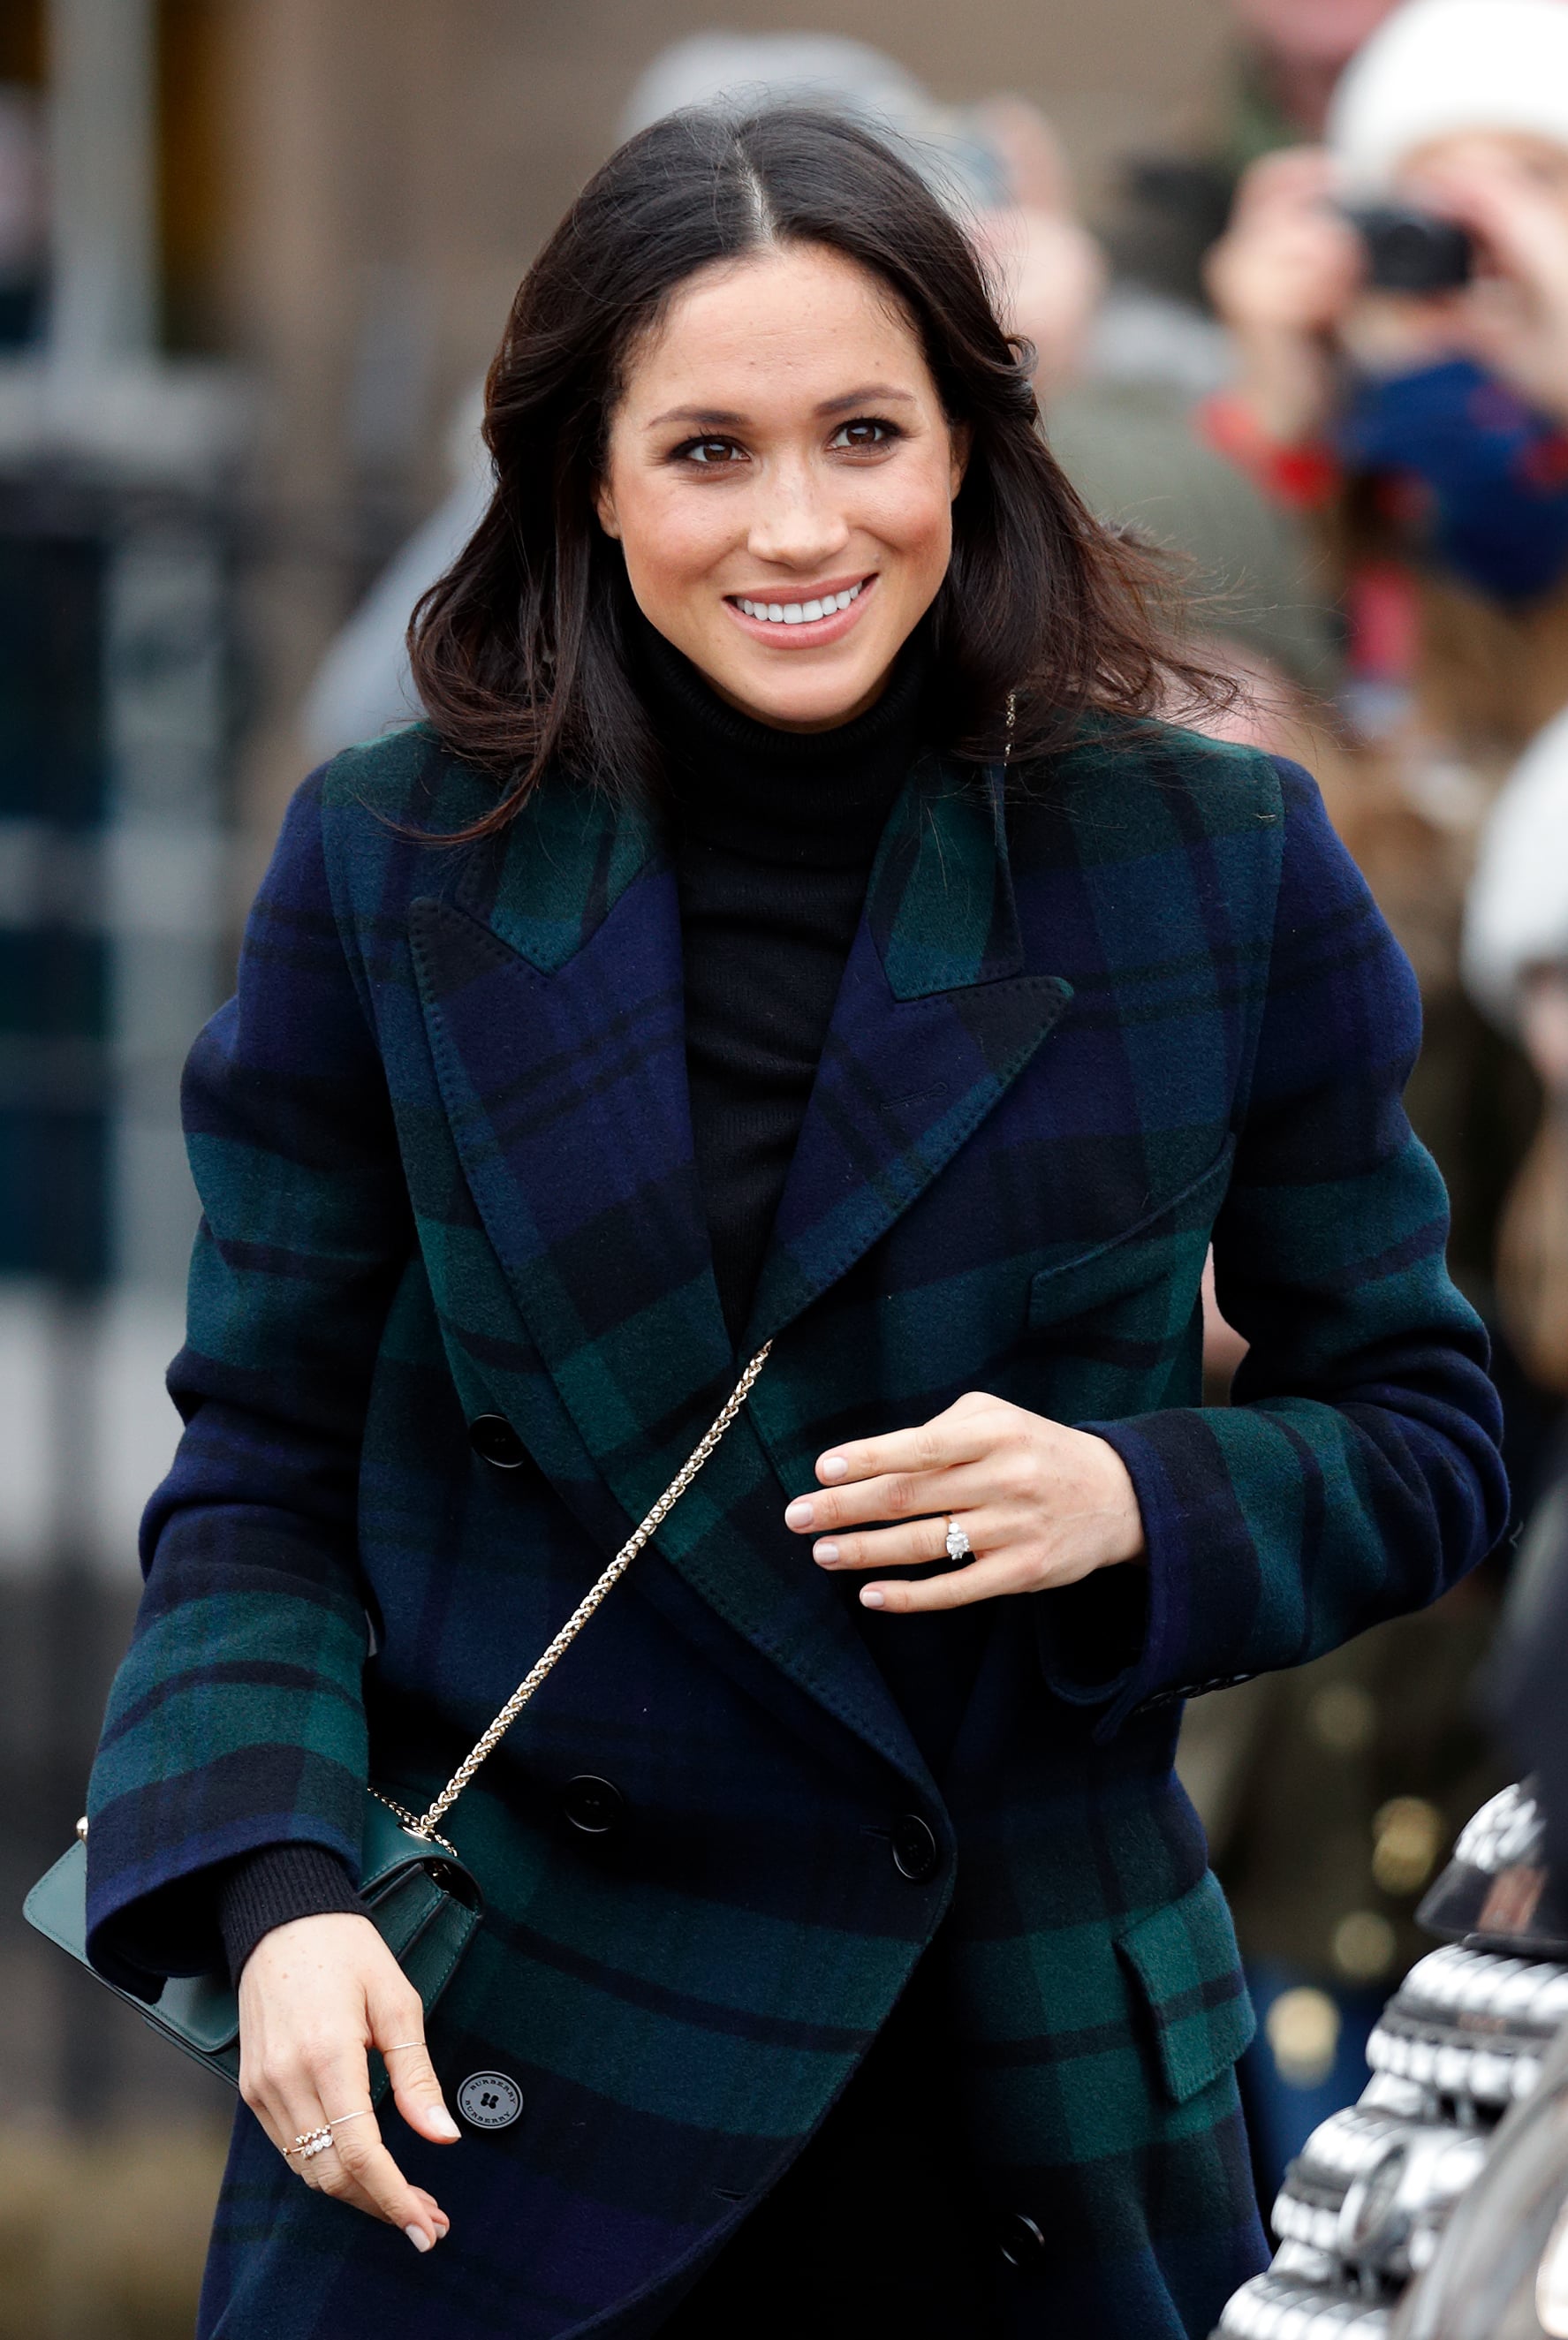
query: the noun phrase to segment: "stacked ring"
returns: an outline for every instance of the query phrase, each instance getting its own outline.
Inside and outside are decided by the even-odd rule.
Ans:
[[[309,2132],[296,2136],[292,2147],[283,2148],[285,2157],[313,2158],[336,2143],[332,2132],[336,2127],[369,2114],[374,2108],[364,2107],[332,2120]]]

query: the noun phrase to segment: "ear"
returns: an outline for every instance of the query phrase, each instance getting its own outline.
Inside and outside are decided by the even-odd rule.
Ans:
[[[605,534],[612,540],[619,540],[620,535],[614,498],[607,480],[601,477],[594,484],[592,499],[599,521]]]
[[[950,459],[950,499],[956,499],[963,484],[972,447],[972,427],[967,421],[949,424]]]

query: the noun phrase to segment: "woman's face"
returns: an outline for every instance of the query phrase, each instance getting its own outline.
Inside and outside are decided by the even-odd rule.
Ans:
[[[948,423],[917,336],[884,286],[853,263],[820,246],[795,244],[700,270],[680,290],[660,326],[635,352],[611,425],[596,507],[604,530],[621,543],[632,593],[644,615],[734,708],[775,727],[812,731],[845,722],[877,700],[900,647],[935,599],[951,556],[951,505],[963,476],[963,435]]]

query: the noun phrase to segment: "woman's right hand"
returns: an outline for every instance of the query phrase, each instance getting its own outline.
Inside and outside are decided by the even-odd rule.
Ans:
[[[1204,274],[1216,310],[1236,338],[1241,364],[1236,390],[1268,436],[1281,444],[1298,444],[1315,436],[1327,419],[1334,394],[1334,360],[1326,339],[1349,313],[1362,286],[1364,265],[1359,240],[1349,223],[1331,207],[1336,165],[1324,149],[1299,148],[1267,155],[1250,167],[1241,181],[1228,228],[1208,254]]]
[[[422,2001],[369,1919],[349,1914],[321,1914],[292,1920],[263,1934],[246,1960],[239,1983],[242,2096],[280,2152],[293,2147],[296,2137],[335,2122],[332,2147],[308,2158],[293,2154],[288,2166],[308,2185],[402,2229],[418,2250],[426,2251],[445,2235],[451,2223],[431,2195],[405,2180],[383,2142],[371,2104],[367,2051],[372,2046],[385,2054],[398,2111],[417,2134],[435,2143],[456,2143],[461,2134],[447,2108],[425,2048]]]

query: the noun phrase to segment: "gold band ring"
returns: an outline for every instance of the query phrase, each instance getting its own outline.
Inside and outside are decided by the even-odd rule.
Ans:
[[[422,2039],[409,2042],[394,2043],[377,2051],[383,2057],[404,2049],[417,2048],[423,2048],[426,2044]]]

